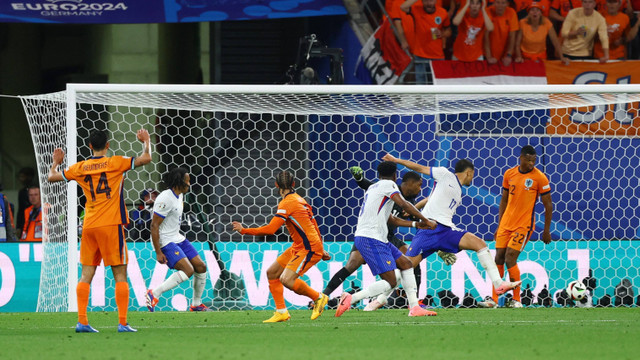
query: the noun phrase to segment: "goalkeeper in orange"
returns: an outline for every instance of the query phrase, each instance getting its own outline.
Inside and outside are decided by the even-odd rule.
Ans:
[[[268,225],[256,228],[244,228],[242,224],[236,221],[232,222],[233,229],[241,234],[261,236],[272,235],[285,223],[294,244],[283,252],[267,270],[270,291],[275,301],[276,311],[272,317],[263,322],[267,323],[289,321],[290,315],[286,307],[283,293],[285,287],[300,295],[309,297],[314,303],[311,319],[316,319],[321,315],[328,300],[328,296],[313,289],[309,285],[299,278],[324,257],[323,243],[317,223],[314,218],[311,206],[299,195],[294,191],[295,179],[291,172],[283,171],[275,177],[275,186],[279,189],[279,193],[282,198],[278,206],[276,213]]]

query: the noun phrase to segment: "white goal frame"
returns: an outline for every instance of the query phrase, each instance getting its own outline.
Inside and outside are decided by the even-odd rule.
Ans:
[[[79,95],[90,93],[102,93],[113,94],[112,99],[108,94],[104,104],[112,105],[108,102],[113,100],[113,105],[119,105],[117,93],[143,93],[163,95],[172,93],[191,94],[205,93],[214,94],[251,94],[257,97],[282,94],[301,95],[309,94],[335,96],[346,94],[381,95],[444,96],[450,96],[510,94],[516,95],[587,94],[621,94],[625,97],[629,94],[640,95],[640,85],[632,84],[610,85],[481,85],[459,86],[400,85],[392,86],[366,85],[244,85],[168,85],[120,84],[68,84],[66,91],[67,157],[66,164],[72,164],[78,161],[77,157],[76,128],[77,124],[76,113]],[[76,211],[78,204],[77,184],[70,182],[67,187],[68,248],[69,252],[68,311],[77,311],[76,292],[78,277],[77,265],[78,261],[78,244]],[[338,114],[349,115],[348,107],[342,108],[339,103],[336,108],[325,104],[317,104],[314,114]],[[208,111],[240,111],[231,104],[229,108],[200,108]],[[382,115],[401,114],[404,110],[389,109],[386,113],[374,114],[370,115]],[[246,109],[242,112],[265,112],[259,107],[254,110]],[[362,114],[361,108],[355,107],[352,114]],[[548,135],[541,136],[582,136],[589,137],[589,135]],[[46,174],[40,173],[40,179],[46,179]],[[589,105],[590,97],[582,106]],[[296,114],[295,109],[291,109],[291,113]],[[414,109],[405,113],[415,113]]]

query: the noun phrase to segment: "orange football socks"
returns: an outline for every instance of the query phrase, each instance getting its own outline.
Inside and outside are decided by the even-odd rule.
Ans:
[[[520,281],[521,279],[521,274],[518,266],[517,264],[512,267],[508,269],[509,276],[511,282]],[[513,289],[513,299],[516,301],[521,302],[520,286],[518,286]]]
[[[88,325],[87,310],[89,300],[90,292],[90,284],[83,282],[78,282],[76,290],[77,295],[78,315],[78,322],[84,325]]]
[[[310,299],[315,301],[319,297],[319,293],[307,285],[303,280],[297,279],[296,278],[294,285],[292,289],[295,293],[309,297]]]
[[[284,288],[282,284],[279,279],[269,280],[269,288],[272,295],[275,301],[276,309],[285,309],[286,307],[284,298],[283,294]]]
[[[127,324],[127,317],[129,298],[129,291],[128,282],[116,282],[115,287],[115,295],[116,303],[118,311],[119,322],[122,326]]]

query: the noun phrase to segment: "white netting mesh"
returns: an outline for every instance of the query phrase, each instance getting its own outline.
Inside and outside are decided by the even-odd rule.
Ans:
[[[137,155],[142,150],[134,132],[141,127],[150,131],[155,149],[153,164],[127,173],[124,196],[129,205],[139,204],[141,190],[151,187],[161,190],[160,177],[170,166],[186,166],[191,174],[193,187],[187,201],[191,217],[185,216],[184,229],[200,248],[210,271],[204,298],[215,308],[272,308],[264,270],[287,245],[286,230],[266,238],[242,237],[230,231],[230,221],[237,220],[250,227],[268,223],[279,200],[273,188],[273,174],[280,169],[292,169],[298,180],[298,190],[314,208],[326,245],[335,258],[308,273],[305,279],[319,291],[347,261],[362,193],[347,170],[352,165],[362,166],[368,179],[375,180],[375,168],[382,154],[390,152],[421,163],[452,168],[456,158],[473,159],[477,174],[453,222],[489,241],[496,227],[503,171],[517,164],[518,150],[530,143],[540,152],[538,166],[551,180],[555,208],[551,234],[556,242],[546,246],[538,242],[540,226],[519,260],[524,282],[536,296],[545,286],[553,293],[564,288],[570,280],[584,278],[590,271],[599,282],[593,296],[613,295],[613,288],[624,278],[640,281],[637,247],[640,230],[638,172],[640,145],[637,121],[640,92],[589,94],[544,94],[540,87],[530,94],[399,94],[386,87],[384,93],[286,94],[291,87],[282,86],[283,94],[252,94],[249,86],[244,93],[168,92],[77,92],[77,161],[91,156],[85,140],[92,128],[109,129],[112,155]],[[44,204],[52,204],[45,221],[49,236],[45,242],[39,311],[66,310],[66,245],[66,220],[66,186],[46,183],[52,149],[66,146],[65,92],[23,98],[36,148]],[[489,283],[477,264],[476,255],[462,253],[452,269],[433,256],[422,265],[423,279],[420,294],[438,298],[438,291],[450,290],[461,299],[468,292],[477,299],[489,293]],[[144,290],[163,282],[167,269],[157,264],[146,233],[134,227],[129,231],[131,261],[129,272],[135,307],[144,307]],[[91,309],[115,310],[112,277],[93,286]],[[163,296],[159,309],[185,309],[191,291],[188,283]],[[344,290],[365,285],[373,278],[362,268],[345,281]],[[288,293],[286,298],[292,306],[304,306],[308,300]],[[538,227],[543,224],[541,204],[536,210]],[[411,231],[402,230],[399,236],[411,239]],[[423,198],[432,184],[425,180]]]

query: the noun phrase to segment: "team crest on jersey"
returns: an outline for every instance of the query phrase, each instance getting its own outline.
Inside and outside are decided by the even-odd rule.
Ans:
[[[526,180],[525,178],[524,186],[525,184],[525,189],[528,190],[533,186],[533,180],[529,178],[527,178]]]
[[[435,19],[435,23],[438,25],[440,25],[442,22],[442,18],[439,16],[438,15]]]
[[[386,261],[389,266],[391,263],[391,261]]]

